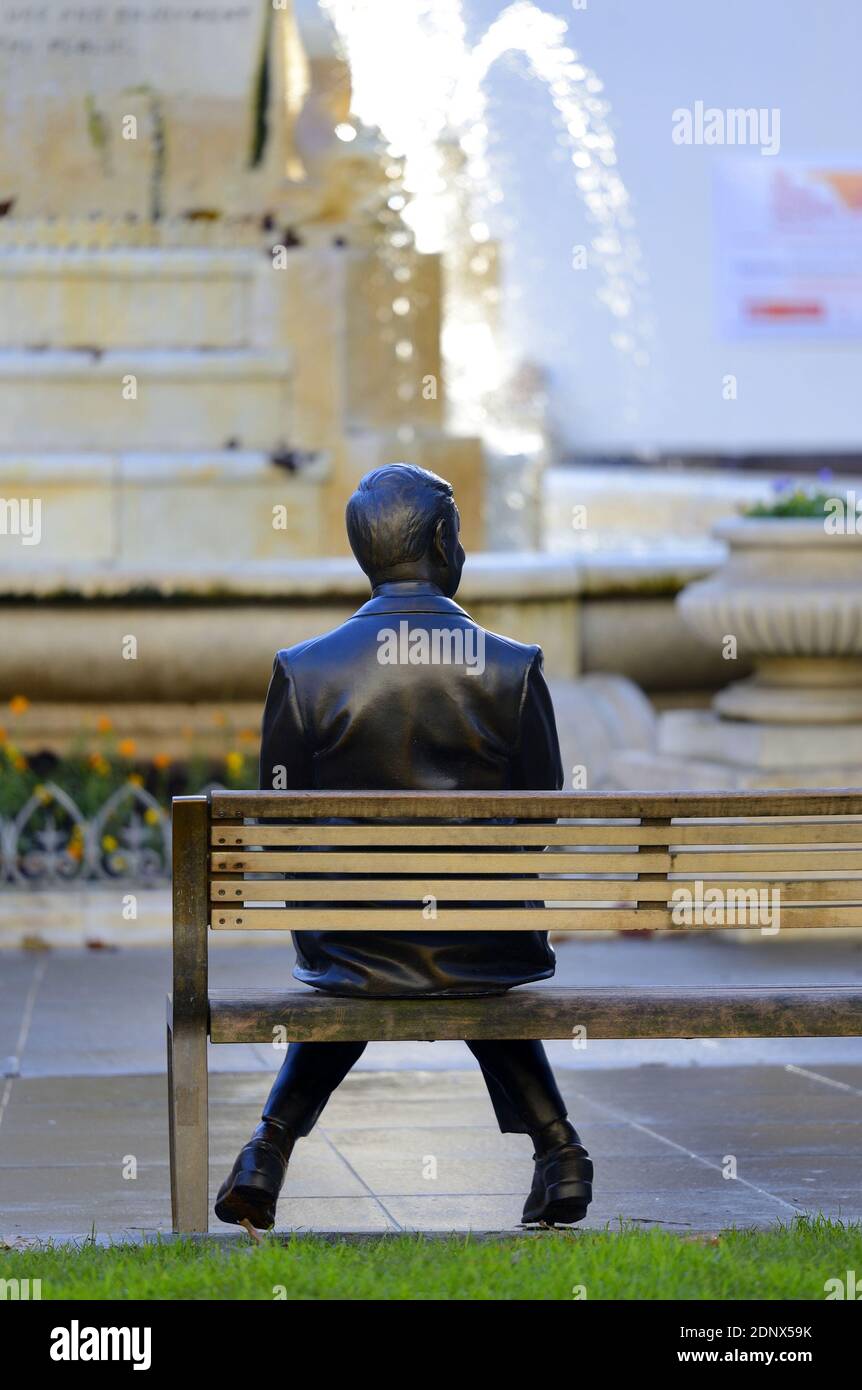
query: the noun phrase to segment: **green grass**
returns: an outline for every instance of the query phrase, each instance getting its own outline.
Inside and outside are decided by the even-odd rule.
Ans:
[[[789,1225],[762,1232],[736,1231],[698,1239],[661,1231],[545,1232],[503,1239],[431,1238],[410,1235],[352,1240],[326,1240],[312,1236],[229,1247],[185,1242],[137,1247],[59,1246],[0,1251],[0,1278],[42,1279],[42,1299],[220,1300],[325,1299],[445,1300],[590,1299],[825,1299],[824,1282],[862,1268],[862,1226],[801,1218]]]

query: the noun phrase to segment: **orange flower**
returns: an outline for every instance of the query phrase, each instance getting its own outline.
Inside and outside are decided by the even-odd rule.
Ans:
[[[258,735],[256,731],[252,729],[244,729],[239,731],[238,735],[239,741],[252,742],[256,742],[258,738]]]
[[[125,738],[119,742],[117,751],[120,757],[127,759],[134,758],[136,751],[136,744],[134,740],[130,738]]]
[[[103,715],[98,718],[96,727],[99,733],[104,734],[111,732],[113,728],[112,720],[107,716]]]
[[[163,753],[159,753],[154,756],[153,761],[155,768],[162,770],[170,766],[172,760],[169,754]]]
[[[88,758],[89,765],[99,776],[106,776],[110,770],[107,760],[100,753],[91,753]]]
[[[0,727],[0,745],[6,744],[7,739],[7,733],[6,728]]]
[[[30,703],[28,699],[22,695],[17,695],[10,700],[9,705],[10,712],[14,715],[24,714],[29,709]]]
[[[27,770],[28,766],[26,758],[22,755],[18,754],[13,761],[13,766],[16,771],[23,772]]]

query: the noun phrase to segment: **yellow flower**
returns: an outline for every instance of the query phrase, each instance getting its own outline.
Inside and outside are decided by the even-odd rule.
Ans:
[[[146,823],[152,826],[158,825],[161,819],[159,811],[153,807],[146,808],[144,815],[144,819]]]
[[[143,782],[144,780],[141,774],[137,773],[131,773],[127,780],[130,785],[139,786],[137,787],[143,786]]]
[[[136,753],[136,744],[134,740],[130,738],[125,738],[119,742],[117,750],[121,758],[130,759],[134,757]]]
[[[232,751],[227,754],[225,760],[227,769],[231,774],[236,775],[242,772],[244,765],[244,755],[238,752]]]
[[[17,695],[10,700],[9,705],[10,712],[14,715],[24,714],[29,709],[30,703],[28,699],[22,695]]]
[[[100,753],[94,753],[89,755],[88,761],[90,768],[100,776],[105,776],[111,771],[107,761]]]
[[[50,792],[47,788],[40,784],[35,789],[35,794],[41,803],[45,805],[49,804],[52,800],[52,796]]]
[[[13,759],[13,766],[16,771],[23,772],[27,770],[28,766],[26,758],[19,754]]]
[[[108,835],[104,835],[102,839],[102,845],[103,849],[110,852],[115,851],[118,847],[118,842],[115,837]]]

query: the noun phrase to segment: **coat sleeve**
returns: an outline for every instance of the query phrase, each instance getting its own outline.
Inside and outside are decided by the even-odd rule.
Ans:
[[[563,787],[564,777],[554,711],[550,693],[543,672],[543,656],[541,650],[537,647],[527,673],[520,715],[519,739],[513,762],[513,788],[521,790],[559,790]]]
[[[305,733],[294,680],[285,653],[280,651],[275,658],[263,714],[259,777],[259,790],[302,790],[311,788],[311,750]]]

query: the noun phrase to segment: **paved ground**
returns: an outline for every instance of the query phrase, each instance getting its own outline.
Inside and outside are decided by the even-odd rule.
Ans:
[[[804,1210],[862,1220],[859,1154],[862,1143],[862,1039],[698,1043],[592,1043],[579,1052],[562,1042],[548,1045],[572,1116],[597,1162],[596,1200],[586,1224],[597,1228],[620,1219],[693,1230],[772,1223]],[[167,950],[7,952],[0,954],[0,1058],[7,1058],[0,1107],[0,1235],[165,1230],[169,1224],[163,1051],[164,1005],[170,966]],[[475,1064],[462,1044],[373,1044],[330,1104],[317,1131],[297,1147],[279,1217],[284,1227],[311,1230],[510,1230],[516,1226],[531,1172],[529,1139],[499,1135]],[[846,982],[862,979],[862,943],[849,940],[759,938],[751,946],[716,937],[571,941],[559,947],[559,983]],[[211,1184],[217,1185],[255,1121],[276,1061],[264,1046],[211,1048]],[[217,950],[212,955],[213,984],[267,984],[290,975],[290,949],[268,946],[249,951]]]

